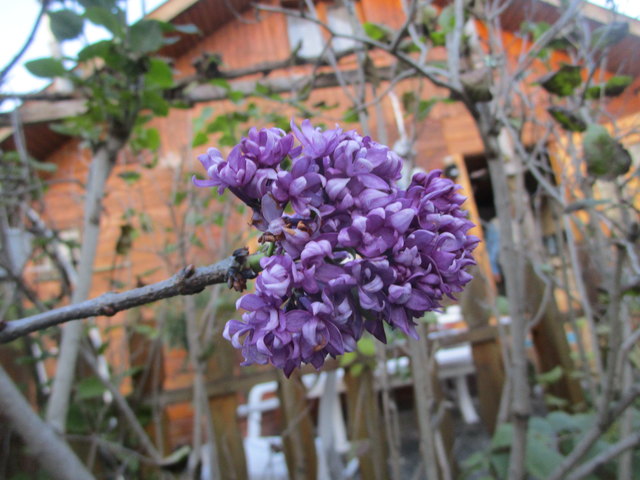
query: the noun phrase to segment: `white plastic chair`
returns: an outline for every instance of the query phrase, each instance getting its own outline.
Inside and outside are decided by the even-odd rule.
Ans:
[[[344,371],[340,369],[333,372],[303,375],[302,380],[308,390],[307,394],[308,398],[319,398],[318,435],[315,439],[318,467],[318,480],[331,480],[336,478],[335,471],[343,475],[347,474],[341,462],[341,454],[348,452],[350,447],[347,438],[345,425],[339,399],[339,390],[344,388],[342,381]],[[247,403],[238,407],[238,416],[247,416],[247,433],[244,444],[248,475],[251,480],[273,480],[288,479],[288,474],[281,436],[262,436],[262,412],[276,410],[280,405],[279,397],[275,396],[278,386],[276,380],[255,385],[251,390],[247,398]],[[349,472],[353,471],[354,466],[349,464]]]

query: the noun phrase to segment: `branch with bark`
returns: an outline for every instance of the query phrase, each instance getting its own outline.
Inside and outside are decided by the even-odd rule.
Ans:
[[[242,280],[253,277],[254,272],[249,266],[246,249],[239,249],[231,256],[217,263],[208,266],[196,268],[192,265],[188,265],[171,277],[162,281],[149,285],[124,292],[109,292],[95,298],[13,321],[0,324],[0,343],[6,343],[35,331],[67,322],[97,316],[112,316],[118,312],[164,299],[182,295],[189,295],[201,292],[206,287],[214,284],[227,283],[237,288],[241,287]]]

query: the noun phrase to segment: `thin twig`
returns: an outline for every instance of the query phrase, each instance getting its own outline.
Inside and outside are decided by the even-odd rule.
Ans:
[[[143,305],[167,298],[198,293],[207,286],[226,282],[231,268],[243,267],[236,257],[232,256],[217,263],[204,267],[194,268],[191,264],[168,279],[149,285],[120,293],[108,292],[93,299],[6,323],[0,325],[0,343],[5,343],[35,331],[70,321],[101,315],[111,316],[120,311]]]
[[[598,467],[602,465],[629,449],[639,444],[640,444],[640,431],[636,431],[608,448],[572,472],[567,478],[567,480],[579,480],[589,475]]]
[[[636,385],[625,393],[619,402],[612,408],[605,411],[601,411],[598,421],[583,435],[581,440],[572,451],[548,478],[548,480],[561,480],[575,466],[601,436],[629,406],[633,403],[636,398],[640,396],[640,385]]]
[[[0,73],[0,84],[2,83],[5,77],[8,73],[17,63],[22,57],[29,47],[33,41],[41,21],[46,11],[49,1],[45,0],[42,3],[38,16],[30,33],[22,48],[11,60],[3,69]]]

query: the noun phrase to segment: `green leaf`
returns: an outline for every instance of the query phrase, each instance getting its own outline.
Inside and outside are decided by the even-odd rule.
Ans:
[[[438,23],[444,35],[453,32],[456,26],[455,9],[453,4],[443,8],[438,18]]]
[[[270,95],[271,91],[269,87],[263,84],[259,83],[257,83],[255,89],[256,94],[261,95],[267,96]]]
[[[160,135],[158,129],[154,128],[147,128],[146,131],[146,148],[150,150],[156,150],[160,148],[161,142]]]
[[[441,46],[445,46],[446,42],[446,34],[442,31],[435,31],[429,33],[429,37],[434,47]]]
[[[579,429],[579,425],[573,416],[563,411],[552,411],[547,417],[548,422],[552,427],[556,433],[578,431]]]
[[[558,381],[562,378],[564,372],[561,366],[557,365],[557,366],[550,370],[546,372],[536,375],[536,382],[545,385],[549,385],[554,383]]]
[[[243,100],[244,100],[244,96],[243,92],[234,90],[228,93],[228,97],[230,101],[237,105],[238,104]]]
[[[491,450],[497,450],[510,447],[512,443],[513,429],[511,424],[507,423],[503,423],[498,426],[491,441]]]
[[[98,397],[102,395],[106,390],[101,381],[97,377],[93,376],[81,380],[77,383],[76,388],[76,400],[84,400]]]
[[[129,44],[133,51],[143,54],[158,51],[164,44],[164,38],[160,24],[156,21],[143,19],[132,25],[129,31]]]
[[[131,145],[136,151],[147,150],[155,151],[159,148],[161,143],[159,131],[155,128],[150,128],[136,127],[131,141]]]
[[[528,436],[525,464],[526,469],[529,474],[535,478],[542,479],[548,478],[553,471],[557,468],[564,459],[562,455],[554,449],[550,447],[543,437],[534,434]]]
[[[357,377],[361,375],[364,369],[364,365],[361,363],[355,363],[350,367],[349,372],[352,376]]]
[[[559,123],[562,128],[568,131],[575,132],[582,132],[586,130],[587,125],[578,115],[563,107],[557,106],[548,107],[548,112],[557,123]]]
[[[131,185],[138,181],[142,175],[138,172],[134,171],[125,171],[118,174],[118,177],[122,178],[127,184]]]
[[[50,23],[50,28],[55,38],[59,41],[70,40],[78,37],[82,33],[83,29],[84,19],[74,11],[67,9],[62,10],[52,11],[48,12]]]
[[[148,86],[156,86],[162,88],[169,88],[173,86],[173,73],[169,65],[163,60],[156,58],[151,58],[150,60],[149,69],[145,75],[145,81]]]
[[[52,162],[42,162],[34,158],[29,157],[28,160],[30,166],[36,170],[48,173],[52,173],[58,170],[58,165]]]
[[[117,37],[122,37],[124,26],[124,21],[121,15],[114,14],[110,9],[100,6],[93,6],[86,8],[85,15],[87,19],[96,25],[103,26]]]
[[[571,95],[574,91],[582,82],[581,71],[581,67],[578,65],[563,64],[558,71],[549,73],[538,80],[538,81],[544,89],[553,94],[563,97]]]
[[[585,94],[586,98],[593,99],[598,99],[603,95],[607,97],[616,97],[623,93],[626,88],[633,82],[633,77],[625,75],[615,76],[609,79],[603,86],[601,85],[593,86],[588,89]]]
[[[342,118],[344,122],[349,123],[357,123],[359,120],[358,112],[353,108],[349,108],[344,114]]]
[[[197,236],[195,233],[191,235],[189,239],[190,244],[199,248],[204,248],[204,244],[202,242]]]
[[[46,57],[29,61],[25,63],[25,66],[30,73],[38,77],[45,78],[52,78],[62,76],[67,72],[61,60],[51,57]]]
[[[195,134],[193,139],[192,142],[192,147],[197,147],[206,144],[208,141],[208,135],[204,132],[200,131]]]
[[[354,352],[347,352],[340,357],[339,363],[341,367],[346,367],[352,364],[356,361],[358,355]]]
[[[587,128],[582,138],[583,154],[589,174],[609,180],[613,179],[620,175],[626,174],[629,171],[632,161],[630,154],[621,144],[611,137],[606,128],[597,124],[590,124]]]
[[[405,111],[409,113],[413,111],[415,107],[417,99],[415,92],[411,91],[403,92],[402,99],[402,104]]]
[[[385,26],[380,24],[376,24],[371,22],[364,22],[363,27],[364,31],[367,36],[372,39],[379,42],[383,42],[388,41],[390,37],[390,33],[389,29]]]
[[[187,197],[187,192],[185,191],[176,191],[173,196],[173,199],[172,203],[176,206],[180,206],[183,202]]]
[[[215,78],[211,80],[210,79],[210,83],[215,86],[225,89],[225,90],[229,91],[231,90],[231,86],[227,80],[222,78]]]
[[[427,100],[422,100],[419,102],[416,116],[419,121],[424,120],[429,114],[434,105],[440,100],[437,99],[431,99]]]
[[[359,352],[363,355],[368,356],[375,356],[375,344],[372,338],[368,336],[361,338],[357,343],[357,348]]]
[[[156,91],[150,90],[145,90],[142,94],[142,107],[150,109],[155,114],[159,116],[166,116],[169,111],[169,104],[164,98],[161,94]]]
[[[565,399],[548,393],[544,395],[545,404],[550,408],[566,408],[570,402]]]
[[[89,45],[83,48],[78,54],[78,60],[81,62],[87,61],[87,60],[98,57],[102,58],[106,58],[110,51],[113,45],[111,41],[107,40],[102,40],[95,43]]]
[[[490,461],[496,476],[492,478],[507,479],[508,466],[509,462],[509,453],[497,453],[490,455]]]
[[[127,255],[132,247],[135,230],[132,225],[127,223],[120,226],[120,234],[117,240],[115,250],[116,254],[121,255]]]

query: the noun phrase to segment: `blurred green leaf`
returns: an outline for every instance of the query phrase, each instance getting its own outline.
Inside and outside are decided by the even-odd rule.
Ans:
[[[597,177],[610,180],[629,171],[632,161],[630,154],[619,142],[612,138],[605,127],[597,124],[590,124],[584,133],[582,139],[583,153],[587,168],[588,173]]]
[[[492,450],[496,450],[506,448],[510,448],[512,443],[513,429],[511,424],[507,423],[504,423],[499,425],[495,432],[491,441],[491,446]]]
[[[77,57],[80,62],[84,62],[90,59],[98,57],[102,58],[106,58],[110,51],[113,45],[110,40],[102,40],[87,46],[80,50]]]
[[[372,338],[368,336],[364,336],[357,343],[358,352],[365,356],[375,356],[375,344]]]
[[[169,88],[173,86],[173,73],[169,65],[163,60],[156,58],[151,58],[150,60],[149,69],[145,75],[145,80],[148,86],[156,86],[162,88]]]
[[[192,142],[192,147],[197,147],[206,144],[208,141],[208,135],[204,132],[200,131],[195,134],[193,139]]]
[[[62,76],[67,72],[61,60],[53,57],[46,57],[29,61],[25,63],[25,68],[32,74],[38,77],[45,78],[52,78]]]
[[[349,123],[357,123],[359,120],[358,112],[353,108],[349,108],[344,114],[342,118],[344,122]]]
[[[55,38],[59,41],[70,40],[78,37],[83,32],[84,18],[73,11],[68,9],[62,9],[64,10],[50,11],[48,13],[50,24],[50,28]]]
[[[578,65],[563,64],[559,70],[550,73],[540,78],[538,81],[542,87],[550,93],[561,97],[570,96],[582,82],[581,71],[581,67]]]
[[[536,435],[528,435],[525,465],[527,472],[535,478],[542,479],[548,478],[553,471],[560,465],[564,458],[561,454],[551,447],[541,438]]]
[[[586,123],[580,117],[580,116],[563,107],[557,106],[552,106],[548,108],[548,112],[557,123],[559,123],[562,128],[568,131],[575,132],[581,132],[585,131],[587,127]]]
[[[133,184],[140,179],[141,176],[139,172],[133,171],[124,171],[120,173],[119,172],[118,177],[122,178],[127,184],[131,185]]]
[[[30,166],[36,170],[43,172],[50,173],[57,171],[58,165],[50,161],[46,161],[42,162],[34,158],[30,157],[29,156],[28,161]]]
[[[164,43],[164,38],[160,24],[156,20],[143,19],[132,25],[129,31],[129,43],[131,47],[135,52],[144,54],[154,52],[161,48]]]
[[[416,116],[417,120],[421,121],[425,119],[429,114],[434,106],[439,100],[434,98],[426,100],[422,100],[419,102]]]
[[[159,92],[147,89],[142,92],[142,107],[150,109],[153,113],[159,116],[166,116],[169,111],[169,104]]]
[[[364,22],[363,27],[365,34],[370,38],[376,41],[380,42],[384,42],[389,40],[391,34],[388,28],[383,25],[370,22]]]
[[[340,357],[340,361],[339,362],[341,367],[346,367],[350,365],[355,362],[357,358],[357,354],[354,352],[347,352]]]
[[[633,82],[633,77],[625,75],[611,77],[604,85],[605,86],[599,85],[593,86],[587,89],[585,96],[590,99],[598,99],[603,95],[607,97],[616,97],[623,93],[626,88]]]
[[[442,31],[435,31],[429,33],[429,37],[434,47],[442,46],[445,46],[446,42],[446,34]]]
[[[90,21],[96,25],[103,26],[113,34],[116,38],[121,38],[123,34],[124,24],[124,20],[122,14],[119,15],[112,12],[111,9],[100,6],[92,6],[85,9],[85,17]]]
[[[79,381],[76,385],[76,393],[75,398],[78,400],[83,400],[95,398],[101,396],[106,390],[101,381],[95,376],[90,376],[92,377],[85,378]]]
[[[239,104],[244,98],[244,94],[240,91],[232,90],[233,91],[229,91],[228,96],[229,100],[235,104]]]
[[[453,32],[456,26],[455,9],[452,3],[441,10],[440,14],[438,18],[438,25],[440,26],[441,30],[444,35]]]
[[[350,367],[349,372],[349,373],[355,377],[357,377],[361,375],[364,369],[364,365],[361,363],[355,363]]]
[[[546,372],[542,373],[536,375],[536,382],[544,385],[548,385],[552,384],[556,382],[562,378],[564,372],[562,367],[558,365],[552,369]]]
[[[211,80],[210,79],[210,84],[224,89],[228,91],[231,90],[231,86],[229,82],[225,79],[221,78],[215,78]]]
[[[176,191],[173,196],[173,199],[172,203],[177,206],[178,206],[183,203],[187,196],[187,192],[185,191]]]

